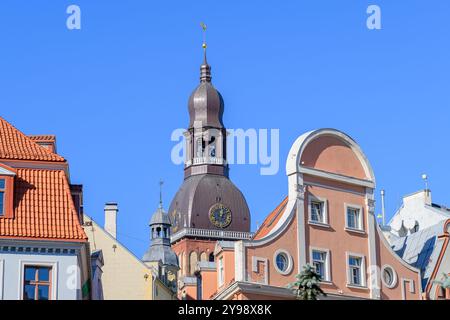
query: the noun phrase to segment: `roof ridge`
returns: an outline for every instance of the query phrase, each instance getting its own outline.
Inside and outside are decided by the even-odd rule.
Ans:
[[[0,115],[0,158],[23,160],[29,160],[52,161],[64,162],[67,160],[59,155],[41,146],[32,139],[2,117]]]

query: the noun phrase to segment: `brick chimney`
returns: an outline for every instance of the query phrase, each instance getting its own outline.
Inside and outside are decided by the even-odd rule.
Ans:
[[[117,219],[118,209],[118,205],[119,204],[110,202],[111,203],[106,203],[104,208],[105,220],[104,229],[114,238],[116,238],[117,234]]]

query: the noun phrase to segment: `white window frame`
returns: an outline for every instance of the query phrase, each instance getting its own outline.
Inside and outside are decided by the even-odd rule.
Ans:
[[[282,275],[286,275],[290,274],[293,268],[293,259],[292,257],[287,250],[283,249],[276,250],[273,256],[273,264],[277,272]],[[282,270],[278,268],[278,266],[276,262],[276,259],[279,254],[285,254],[288,259],[287,258],[288,265],[285,271]]]
[[[223,286],[225,281],[224,270],[224,265],[223,256],[221,256],[218,260],[218,287],[219,287]]]
[[[349,204],[345,203],[344,205],[345,211],[345,230],[353,232],[361,233],[365,233],[364,224],[364,212],[363,207],[359,205]],[[359,210],[359,219],[357,228],[349,227],[348,220],[348,210],[349,208]]]
[[[25,266],[47,267],[51,268],[51,285],[50,300],[58,300],[57,292],[58,282],[57,283],[58,275],[58,262],[47,262],[27,260],[21,260],[19,264],[19,286],[18,299],[23,300],[24,273]]]
[[[387,265],[387,264],[383,266],[381,270],[381,280],[384,286],[385,286],[390,289],[394,288],[397,284],[398,280],[397,274],[394,268],[390,265]],[[384,278],[384,273],[386,269],[391,269],[393,278],[392,283],[390,284],[385,283]]]
[[[314,225],[329,227],[328,210],[328,202],[326,198],[319,197],[309,194],[308,197],[308,223]],[[312,220],[312,202],[321,202],[322,204],[322,211],[323,221],[318,221]]]
[[[331,283],[332,282],[330,262],[330,250],[328,249],[314,247],[310,247],[310,263],[312,267],[313,265],[313,253],[314,251],[321,252],[326,254],[325,263],[325,277],[323,278],[321,282],[327,283]]]
[[[351,252],[346,252],[346,259],[347,287],[354,288],[367,288],[366,269],[365,260],[366,260],[364,255]],[[354,284],[352,282],[352,276],[349,262],[350,258],[350,257],[357,258],[361,259],[361,270],[360,268],[361,283],[360,285]]]

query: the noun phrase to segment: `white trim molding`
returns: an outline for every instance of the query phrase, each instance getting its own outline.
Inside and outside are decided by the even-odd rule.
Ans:
[[[390,265],[386,264],[385,266],[384,264],[381,270],[381,280],[384,286],[385,286],[390,289],[394,288],[397,284],[398,280],[397,274],[394,268]],[[386,283],[384,279],[384,272],[388,270],[389,268],[392,273],[392,283],[390,284]]]
[[[322,136],[331,136],[340,140],[350,147],[357,157],[363,168],[365,173],[366,179],[359,179],[335,174],[327,175],[326,178],[332,178],[340,180],[344,179],[347,183],[366,186],[367,187],[375,188],[375,177],[371,166],[367,158],[355,140],[343,132],[332,128],[325,128],[321,129],[318,129],[307,132],[298,137],[291,147],[286,165],[286,172],[288,176],[296,173],[306,173],[316,175],[329,174],[323,171],[312,169],[311,173],[308,169],[301,166],[301,159],[304,152],[309,143]],[[306,169],[304,172],[300,171]]]
[[[366,233],[364,226],[365,224],[364,214],[364,210],[362,206],[346,203],[344,203],[345,223],[345,230],[350,232],[354,232],[364,234]],[[356,228],[349,227],[348,222],[348,210],[349,208],[359,210],[358,219],[358,227]]]
[[[259,273],[258,263],[260,262],[264,263],[264,283],[262,284],[268,285],[268,272],[269,262],[267,258],[252,256],[252,272],[255,273]],[[257,282],[255,281],[249,281],[252,282]]]
[[[311,168],[302,166],[300,166],[299,171],[300,173],[327,179],[348,184],[366,187],[374,188],[374,183],[368,180],[351,177],[334,173]]]
[[[409,283],[409,293],[414,294],[415,292],[414,280],[405,278],[401,278],[401,284],[402,300],[406,300],[406,283]]]
[[[322,252],[326,254],[325,265],[325,278],[320,282],[327,283],[332,283],[331,264],[331,258],[330,251],[329,249],[314,247],[310,247],[309,253],[310,257],[309,261],[312,266],[313,264],[313,251],[320,252]]]
[[[279,249],[274,253],[273,258],[273,264],[277,272],[283,275],[287,275],[290,274],[293,268],[293,259],[291,255],[287,250],[283,249]],[[283,254],[286,256],[288,265],[285,271],[282,270],[278,268],[276,261],[277,256],[281,254]]]
[[[57,287],[58,289],[58,262],[46,262],[40,261],[24,260],[20,260],[19,267],[19,274],[18,299],[23,301],[24,272],[25,266],[49,267],[51,268],[51,285],[50,300],[58,300],[58,295],[57,297],[58,292]]]
[[[351,252],[346,252],[346,265],[347,283],[347,287],[352,288],[363,289],[367,289],[366,268],[366,259],[364,255],[362,254],[355,253]],[[361,280],[361,285],[357,285],[352,283],[351,278],[349,261],[350,257],[360,258],[361,260],[360,272]]]

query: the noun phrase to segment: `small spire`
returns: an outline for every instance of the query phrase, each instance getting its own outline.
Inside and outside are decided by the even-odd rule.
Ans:
[[[211,82],[211,67],[208,65],[207,60],[207,55],[206,53],[207,49],[206,38],[206,34],[207,26],[202,22],[201,21],[201,25],[203,32],[203,42],[202,46],[204,53],[203,63],[202,64],[200,68],[201,73],[200,74],[200,81],[203,82]]]
[[[160,187],[160,195],[159,208],[161,209],[163,208],[162,193],[162,187],[164,183],[164,182],[161,178],[159,183]]]

